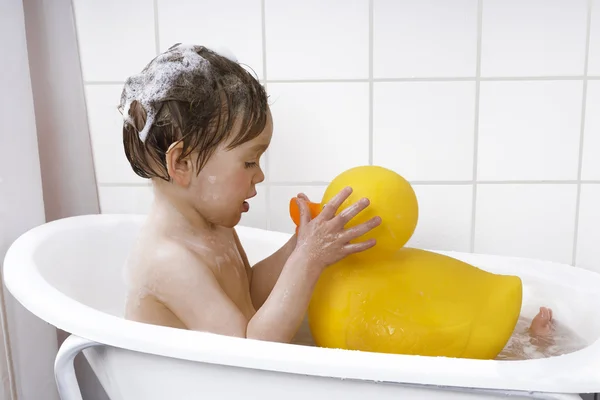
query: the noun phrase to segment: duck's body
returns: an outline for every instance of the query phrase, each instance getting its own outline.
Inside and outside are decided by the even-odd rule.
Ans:
[[[316,344],[323,347],[391,353],[488,359],[495,358],[503,349],[515,328],[521,308],[522,284],[518,277],[493,274],[447,256],[412,248],[403,248],[394,257],[370,263],[348,259],[332,266],[323,273],[314,291],[309,310],[309,323]]]

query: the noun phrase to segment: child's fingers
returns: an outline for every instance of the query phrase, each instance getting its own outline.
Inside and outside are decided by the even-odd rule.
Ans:
[[[373,247],[376,243],[376,239],[368,239],[368,240],[356,243],[350,243],[344,246],[343,248],[347,254],[351,254],[361,252]]]
[[[310,222],[311,218],[310,212],[307,205],[306,201],[298,197],[297,196],[296,201],[298,205],[300,213],[300,226],[306,225]]]
[[[357,202],[347,207],[340,212],[335,218],[339,220],[342,228],[344,226],[362,211],[370,204],[369,200],[366,198],[362,198]]]
[[[306,201],[309,201],[308,197],[303,193],[299,193],[297,197],[302,199]]]
[[[320,214],[324,219],[328,220],[332,219],[335,215],[338,209],[345,200],[349,197],[352,192],[352,188],[348,187],[345,187],[330,200],[324,207]]]
[[[376,216],[363,223],[346,230],[342,235],[343,241],[350,241],[363,235],[380,225],[382,221],[380,217]]]

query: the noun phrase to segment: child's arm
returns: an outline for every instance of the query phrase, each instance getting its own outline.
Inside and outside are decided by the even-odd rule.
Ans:
[[[242,257],[245,264],[250,286],[251,297],[255,308],[258,309],[262,306],[274,287],[280,275],[286,261],[292,253],[296,246],[297,240],[297,235],[295,234],[278,250],[268,257],[257,263],[251,268],[249,264],[244,250],[237,234],[234,229],[234,235],[238,249]],[[306,194],[300,193],[298,197],[308,201]]]
[[[250,291],[253,304],[257,310],[261,307],[273,289],[280,275],[285,263],[292,253],[296,245],[297,237],[295,234],[278,250],[274,253],[256,264],[251,268],[248,262],[246,255],[237,235],[234,230],[234,235],[238,249],[242,257],[245,264],[250,286]]]

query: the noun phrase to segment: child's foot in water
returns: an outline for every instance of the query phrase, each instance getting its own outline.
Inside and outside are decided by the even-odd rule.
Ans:
[[[552,310],[545,307],[541,307],[539,312],[533,319],[530,327],[530,331],[532,336],[543,337],[549,336],[553,331],[553,327]]]

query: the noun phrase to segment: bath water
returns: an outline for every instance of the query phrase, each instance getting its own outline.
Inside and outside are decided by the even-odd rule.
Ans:
[[[571,353],[587,346],[587,343],[571,329],[556,320],[552,321],[553,327],[553,331],[549,336],[540,338],[535,338],[530,335],[529,330],[532,320],[528,318],[521,316],[518,321],[512,336],[505,347],[498,356],[496,360],[521,360],[545,358]]]

